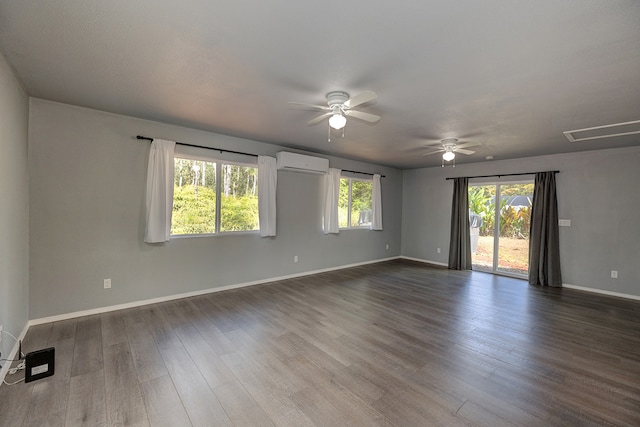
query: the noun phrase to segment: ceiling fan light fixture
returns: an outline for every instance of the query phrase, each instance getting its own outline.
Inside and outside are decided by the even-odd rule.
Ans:
[[[331,116],[329,120],[329,125],[334,129],[338,130],[343,128],[346,124],[347,119],[342,114],[338,113],[336,113]]]
[[[454,159],[455,157],[455,153],[452,151],[448,150],[443,153],[443,160],[448,161],[450,161]]]

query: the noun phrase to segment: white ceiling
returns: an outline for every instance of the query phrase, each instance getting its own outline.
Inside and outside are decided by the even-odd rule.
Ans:
[[[414,1],[348,0],[337,1],[165,0],[0,0],[0,48],[30,96],[277,144],[404,168],[440,165],[440,156],[423,156],[425,143],[453,136],[463,142],[481,142],[474,156],[457,155],[457,163],[485,161],[486,155],[499,159],[634,145],[640,145],[640,135],[571,143],[562,135],[563,131],[640,119],[640,0],[418,0]],[[327,91],[343,90],[354,96],[367,89],[378,93],[378,101],[361,109],[383,117],[376,125],[349,118],[344,139],[337,130],[328,143],[326,122],[312,126],[306,124],[318,112],[290,109],[287,101],[324,104]]]

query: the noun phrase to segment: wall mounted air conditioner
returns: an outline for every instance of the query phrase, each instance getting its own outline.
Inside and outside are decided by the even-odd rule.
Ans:
[[[328,159],[288,152],[283,152],[276,153],[277,165],[278,170],[283,170],[308,173],[321,174],[327,174],[329,167],[329,163]]]

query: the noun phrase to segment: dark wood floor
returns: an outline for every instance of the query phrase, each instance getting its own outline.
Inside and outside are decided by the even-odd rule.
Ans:
[[[55,345],[57,370],[53,377],[26,384],[0,387],[0,426],[152,425],[181,426],[197,425],[290,426],[392,425],[403,426],[434,425],[640,425],[640,303],[570,290],[531,287],[523,281],[476,272],[458,272],[432,268],[408,261],[393,261],[268,284],[31,327],[24,341],[24,352]]]

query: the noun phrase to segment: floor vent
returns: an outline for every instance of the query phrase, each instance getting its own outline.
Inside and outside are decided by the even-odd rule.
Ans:
[[[581,129],[562,132],[570,142],[578,142],[590,140],[615,137],[636,134],[640,134],[640,120],[627,122],[600,126]]]

